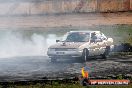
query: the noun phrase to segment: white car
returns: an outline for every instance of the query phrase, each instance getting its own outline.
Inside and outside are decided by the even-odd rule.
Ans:
[[[53,45],[48,48],[47,54],[51,59],[52,62],[54,62],[58,59],[63,58],[61,59],[65,58],[69,58],[74,57],[74,58],[81,57],[82,60],[87,61],[90,55],[91,56],[97,56],[99,55],[103,57],[101,58],[106,58],[106,57],[109,53],[111,48],[113,45],[113,39],[111,38],[107,38],[104,34],[99,31],[71,31],[67,33],[66,32],[66,36],[65,34],[63,40],[59,41],[61,40],[56,40],[56,44]]]

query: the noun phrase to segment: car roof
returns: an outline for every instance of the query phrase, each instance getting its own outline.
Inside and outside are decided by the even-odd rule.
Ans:
[[[70,31],[70,33],[73,32],[80,32],[91,33],[95,32],[96,33],[100,33],[100,31]]]

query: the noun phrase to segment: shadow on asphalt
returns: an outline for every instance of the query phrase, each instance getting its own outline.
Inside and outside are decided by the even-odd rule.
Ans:
[[[66,63],[70,64],[75,63],[85,63],[85,60],[84,62],[81,58],[78,59],[59,59],[55,62],[49,62],[52,63]],[[92,58],[89,58],[86,62],[92,62],[97,61],[107,61],[109,59],[96,58],[90,57]]]

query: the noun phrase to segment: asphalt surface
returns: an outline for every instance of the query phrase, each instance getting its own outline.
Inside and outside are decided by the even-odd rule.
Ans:
[[[0,61],[0,82],[5,81],[18,81],[35,80],[43,79],[46,77],[50,79],[55,78],[68,78],[76,76],[78,76],[82,73],[80,72],[82,67],[87,66],[89,67],[89,72],[91,77],[102,76],[104,77],[109,75],[124,74],[128,75],[132,75],[132,56],[110,57],[107,58],[107,60],[98,58],[99,59],[92,58],[88,61],[84,63],[74,59],[72,60],[67,59],[63,60],[59,60],[55,63],[51,63],[49,58],[45,56],[27,56],[23,57],[19,57],[5,58],[1,58]]]

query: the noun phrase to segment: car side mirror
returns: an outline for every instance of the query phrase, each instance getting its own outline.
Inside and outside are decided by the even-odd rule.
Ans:
[[[100,39],[91,39],[90,42],[93,43],[94,41],[94,43],[98,42],[102,42],[104,40]]]
[[[95,40],[91,39],[90,42],[91,43],[95,42]]]
[[[102,39],[96,39],[95,42],[102,42]]]
[[[56,40],[56,42],[60,42],[60,40]]]

